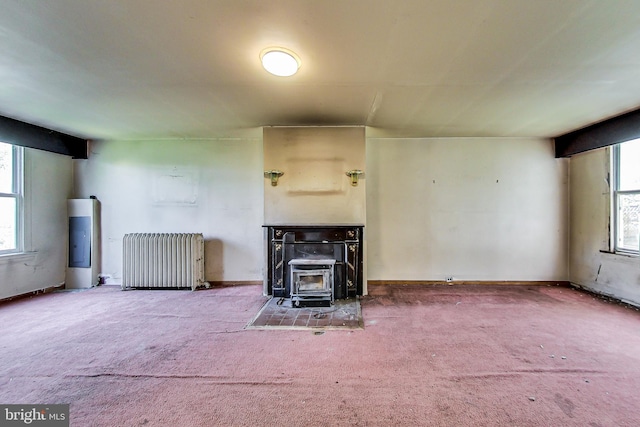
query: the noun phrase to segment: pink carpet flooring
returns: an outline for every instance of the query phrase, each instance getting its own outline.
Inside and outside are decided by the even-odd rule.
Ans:
[[[266,330],[244,329],[266,301],[259,286],[244,286],[195,291],[120,291],[118,287],[105,286],[85,291],[52,293],[0,304],[0,403],[70,403],[71,426],[541,426],[640,426],[640,313],[565,287],[450,286],[374,286],[361,302],[364,330]]]

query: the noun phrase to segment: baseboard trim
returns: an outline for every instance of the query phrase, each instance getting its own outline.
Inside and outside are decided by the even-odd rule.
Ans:
[[[0,299],[0,304],[7,302],[28,298],[38,295],[43,294],[50,293],[56,291],[65,289],[65,284],[60,284],[62,285],[53,286],[46,288],[25,293],[13,296]]]
[[[628,300],[617,297],[611,294],[604,293],[582,285],[570,281],[569,286],[578,290],[586,293],[605,301],[618,304],[635,310],[640,312],[640,304],[633,301]]]
[[[208,281],[208,282],[210,286],[208,287],[222,287],[241,286],[258,285],[262,285],[263,281],[259,280],[261,281]]]
[[[421,285],[425,286],[432,285],[467,285],[508,286],[557,286],[570,287],[570,281],[479,281],[461,280],[445,281],[423,280],[367,280],[367,286],[386,285]]]

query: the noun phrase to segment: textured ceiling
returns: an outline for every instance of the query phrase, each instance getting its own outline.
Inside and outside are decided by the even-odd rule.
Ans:
[[[395,1],[383,0],[251,1],[231,0],[0,0],[0,114],[89,139],[202,138],[250,134],[267,125],[366,125],[370,136],[555,136],[639,107],[640,103],[640,1],[424,0]],[[273,45],[293,49],[303,60],[299,73],[291,78],[274,77],[260,68],[259,51]]]

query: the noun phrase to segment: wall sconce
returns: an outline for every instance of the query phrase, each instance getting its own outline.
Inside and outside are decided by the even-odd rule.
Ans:
[[[278,180],[283,174],[284,176],[284,172],[277,170],[270,170],[264,172],[264,177],[270,179],[272,187],[273,186],[277,186]]]
[[[349,171],[345,174],[351,178],[351,185],[353,186],[357,186],[358,182],[359,176],[364,174],[365,173],[361,170],[354,170],[356,169]]]

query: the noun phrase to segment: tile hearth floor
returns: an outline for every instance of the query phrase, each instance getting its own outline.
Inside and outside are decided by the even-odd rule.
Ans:
[[[356,299],[336,300],[331,307],[304,307],[296,308],[291,306],[291,300],[276,297],[268,300],[255,317],[245,328],[250,329],[363,329],[364,325],[361,313],[360,301]]]

